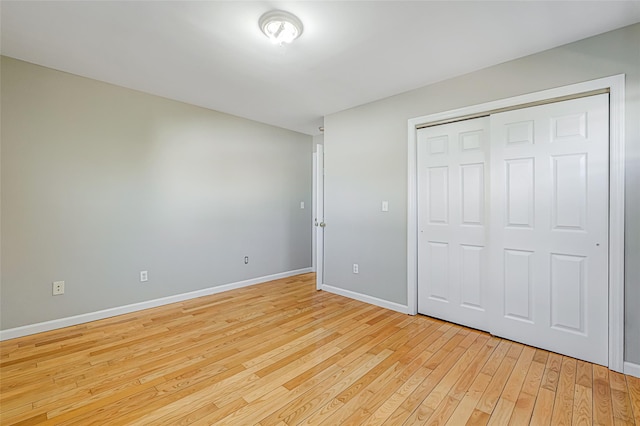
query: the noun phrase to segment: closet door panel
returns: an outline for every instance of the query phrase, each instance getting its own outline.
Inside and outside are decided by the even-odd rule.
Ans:
[[[486,245],[487,199],[487,169],[486,154],[489,144],[489,118],[481,118],[422,129],[418,131],[418,264],[418,312],[424,314],[487,331],[486,306],[488,300],[487,273],[488,252]]]
[[[491,255],[491,332],[500,336],[603,365],[608,363],[608,96],[603,94],[491,115],[491,194],[489,243]]]

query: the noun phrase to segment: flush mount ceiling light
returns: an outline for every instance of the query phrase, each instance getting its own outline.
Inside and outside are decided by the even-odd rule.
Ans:
[[[282,45],[286,43],[290,43],[301,35],[303,31],[303,25],[299,18],[292,14],[284,11],[276,10],[265,13],[262,15],[259,21],[259,25],[262,31],[272,42],[272,43]]]

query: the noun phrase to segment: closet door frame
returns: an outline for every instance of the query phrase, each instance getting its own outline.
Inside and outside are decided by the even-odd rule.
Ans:
[[[609,346],[608,368],[621,373],[624,369],[624,221],[625,139],[624,135],[625,119],[624,103],[625,99],[625,74],[617,75],[519,96],[414,118],[408,120],[408,161],[407,282],[407,312],[412,315],[417,314],[418,270],[418,257],[417,242],[418,238],[417,157],[417,129],[432,125],[441,124],[475,116],[488,115],[493,112],[511,109],[579,97],[583,94],[602,90],[609,92],[610,99],[609,170]]]

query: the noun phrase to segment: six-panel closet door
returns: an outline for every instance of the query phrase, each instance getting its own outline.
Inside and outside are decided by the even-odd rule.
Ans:
[[[496,114],[491,117],[491,178],[492,198],[490,227],[491,231],[491,285],[496,305],[492,312],[492,333],[500,336],[603,365],[608,365],[608,173],[609,125],[608,94],[593,96]]]
[[[424,128],[418,131],[418,312],[490,332],[496,335],[607,366],[608,351],[608,95],[604,94],[494,114],[488,117]]]
[[[488,277],[487,222],[487,154],[489,147],[489,118],[485,117],[419,129],[417,146],[418,169],[418,312],[475,328],[487,330]]]

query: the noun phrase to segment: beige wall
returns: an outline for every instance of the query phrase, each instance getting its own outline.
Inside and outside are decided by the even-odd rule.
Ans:
[[[1,329],[6,329],[139,302],[311,266],[311,187],[312,137],[294,132],[2,57],[1,70],[1,202],[2,212]],[[52,297],[51,282],[65,280],[66,295]],[[140,270],[149,270],[149,282],[139,283]],[[248,266],[242,261],[246,254],[250,259]],[[304,201],[307,209],[300,209],[300,202]]]
[[[404,305],[407,301],[406,247],[407,209],[407,119],[622,73],[626,74],[626,204],[625,357],[628,362],[640,363],[640,98],[640,23],[632,26],[478,71],[325,117],[325,219],[328,225],[325,231],[325,284]],[[380,213],[381,200],[389,200],[389,213]],[[360,271],[358,275],[352,274],[350,266],[358,262]]]

